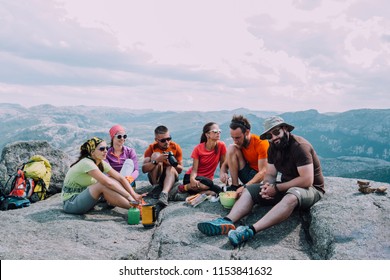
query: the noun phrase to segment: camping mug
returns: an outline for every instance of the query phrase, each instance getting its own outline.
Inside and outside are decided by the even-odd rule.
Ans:
[[[147,205],[142,205],[142,223],[144,227],[152,227],[155,225],[156,219],[156,209],[154,205],[150,204],[145,204]]]

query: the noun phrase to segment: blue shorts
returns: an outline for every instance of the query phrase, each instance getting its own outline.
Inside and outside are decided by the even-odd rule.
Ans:
[[[99,200],[92,197],[89,191],[89,188],[86,188],[85,190],[80,193],[76,195],[74,195],[69,199],[63,202],[63,208],[66,213],[73,214],[84,214],[91,210],[98,202]]]

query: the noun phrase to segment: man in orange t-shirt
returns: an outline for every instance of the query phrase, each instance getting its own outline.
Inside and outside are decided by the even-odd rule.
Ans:
[[[230,133],[234,143],[228,147],[226,160],[221,168],[220,175],[220,180],[224,183],[228,183],[228,170],[232,180],[232,184],[229,189],[237,190],[240,194],[243,188],[239,188],[239,179],[244,185],[249,185],[261,182],[264,178],[267,162],[267,154],[269,143],[267,140],[262,140],[256,135],[250,133],[251,126],[248,120],[241,115],[234,115],[231,121],[230,128]]]
[[[167,127],[163,126],[158,126],[155,130],[155,142],[149,145],[144,154],[144,161],[142,167],[143,173],[148,173],[148,177],[151,184],[154,185],[158,184],[163,187],[160,194],[158,203],[163,206],[168,206],[168,194],[177,180],[178,182],[178,175],[183,171],[182,160],[182,149],[177,143],[173,142]]]

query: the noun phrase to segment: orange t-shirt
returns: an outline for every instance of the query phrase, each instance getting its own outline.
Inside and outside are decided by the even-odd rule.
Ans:
[[[251,139],[249,145],[245,148],[241,148],[244,157],[248,163],[251,168],[257,171],[259,171],[258,164],[258,160],[263,159],[267,159],[267,153],[269,145],[269,144],[268,140],[261,140],[259,136],[257,135],[251,134]]]
[[[182,164],[182,150],[178,143],[172,142],[170,142],[168,148],[165,150],[160,149],[157,142],[153,142],[155,143],[150,144],[144,153],[144,157],[151,157],[151,155],[155,152],[157,152],[162,153],[171,151],[178,162],[180,164]]]

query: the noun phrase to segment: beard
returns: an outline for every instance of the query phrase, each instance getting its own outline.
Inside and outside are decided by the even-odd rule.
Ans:
[[[247,148],[250,142],[251,141],[247,141],[249,140],[244,136],[244,138],[243,142],[242,147]]]
[[[273,142],[271,143],[271,147],[276,150],[280,150],[279,151],[286,149],[289,145],[289,138],[287,134],[288,133],[284,133],[284,134],[280,139],[279,143],[277,143],[277,144]]]

